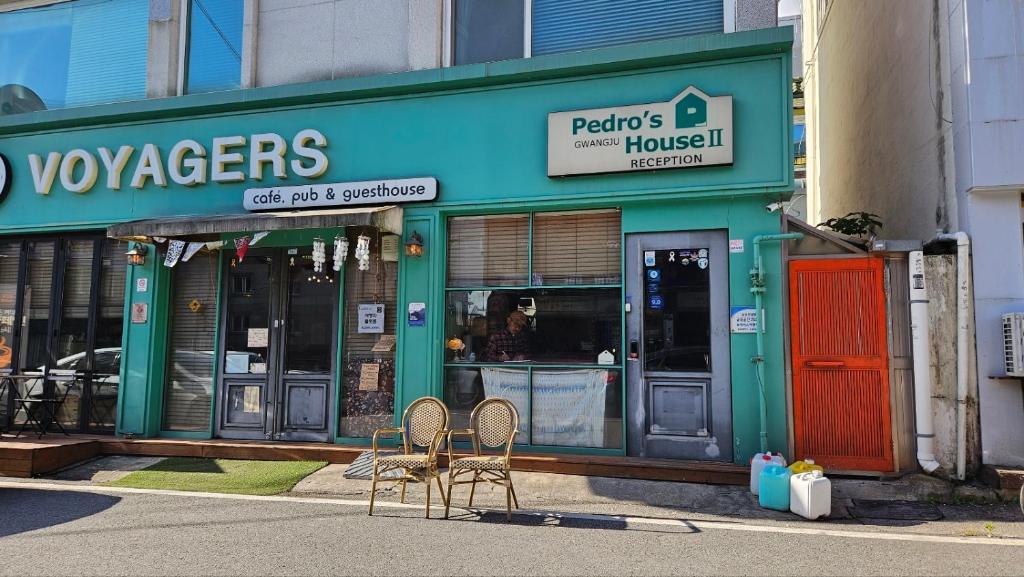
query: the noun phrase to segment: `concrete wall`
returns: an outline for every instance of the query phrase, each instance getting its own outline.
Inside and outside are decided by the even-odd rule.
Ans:
[[[735,0],[735,30],[740,31],[774,27],[777,26],[777,0]]]
[[[946,165],[949,128],[942,119],[949,116],[941,84],[940,36],[932,22],[942,8],[925,1],[886,3],[883,11],[876,2],[833,2],[816,39],[817,22],[806,16],[814,11],[816,1],[804,1],[804,58],[813,69],[805,78],[805,96],[808,100],[809,156],[815,167],[808,169],[809,220],[815,222],[861,210],[883,216],[885,238],[930,239],[937,229],[955,226],[949,208],[952,192]]]
[[[936,457],[946,475],[953,477],[956,471],[957,411],[957,349],[957,300],[956,257],[952,255],[925,256],[925,270],[929,299],[928,313],[929,319],[931,359],[931,377],[933,385],[932,410],[935,435],[935,449]],[[978,414],[978,383],[972,366],[970,371],[967,406],[967,468],[969,472],[977,469],[981,462]],[[969,349],[974,352],[975,346],[974,340],[970,338]]]
[[[255,46],[255,86],[265,86],[405,71],[439,66],[442,24],[441,2],[437,0],[377,0],[370,2],[358,0],[258,0],[257,32]]]

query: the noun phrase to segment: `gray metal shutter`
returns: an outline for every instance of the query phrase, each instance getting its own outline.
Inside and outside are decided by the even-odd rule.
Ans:
[[[540,55],[588,49],[626,43],[705,33],[719,33],[724,32],[723,0],[534,0],[532,11],[532,55]]]
[[[169,352],[164,398],[163,431],[207,431],[209,427],[214,365],[217,285],[217,255],[213,253],[200,253],[187,262],[179,262],[174,269],[170,316]],[[200,305],[197,311],[193,311],[189,306],[195,299]]]

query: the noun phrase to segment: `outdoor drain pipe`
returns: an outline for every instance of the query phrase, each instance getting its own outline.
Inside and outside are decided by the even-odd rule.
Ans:
[[[758,324],[756,332],[756,354],[751,360],[755,367],[755,375],[757,379],[759,392],[760,426],[760,449],[762,453],[768,452],[767,427],[767,410],[765,386],[764,347],[764,334],[765,326],[763,310],[763,296],[766,290],[765,274],[760,249],[761,243],[800,239],[805,236],[801,233],[786,233],[782,234],[760,235],[754,237],[753,244],[754,267],[750,270],[751,292],[754,296],[755,302],[755,312],[757,316]]]
[[[917,459],[924,472],[931,473],[940,467],[934,456],[934,436],[932,405],[933,390],[930,369],[931,364],[930,337],[928,314],[928,295],[925,280],[923,251],[911,251],[909,255],[910,303],[915,410],[917,437]]]
[[[970,321],[969,317],[970,307],[970,241],[968,235],[963,232],[937,235],[939,240],[955,240],[957,245],[957,401],[956,477],[959,481],[966,479],[966,417],[969,371],[969,359],[968,354]]]

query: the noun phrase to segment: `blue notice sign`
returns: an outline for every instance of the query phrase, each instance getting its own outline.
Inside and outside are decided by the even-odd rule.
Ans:
[[[647,275],[649,280],[655,281],[660,280],[660,271],[657,269],[652,269],[647,271]]]
[[[658,295],[650,295],[648,298],[648,304],[650,309],[655,310],[661,310],[664,308],[664,304],[662,296]]]

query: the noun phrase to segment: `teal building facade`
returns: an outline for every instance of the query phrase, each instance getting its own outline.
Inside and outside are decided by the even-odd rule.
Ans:
[[[0,117],[0,154],[9,162],[0,214],[0,336],[0,371],[75,375],[72,381],[42,379],[48,387],[75,387],[63,421],[69,428],[143,437],[260,439],[365,444],[375,427],[392,426],[411,401],[426,394],[444,399],[459,423],[484,396],[507,396],[520,408],[522,450],[745,462],[758,450],[762,426],[773,450],[786,450],[789,432],[784,351],[784,276],[778,244],[762,246],[767,279],[762,310],[752,310],[753,239],[782,232],[779,215],[765,208],[793,194],[790,28],[691,37],[484,64]],[[636,112],[658,148],[636,153],[666,160],[604,170],[604,157],[630,158],[624,141],[637,137],[627,118],[615,134],[603,131],[605,109],[626,117]],[[554,174],[556,149],[582,159],[572,174]],[[690,87],[729,104],[720,106],[673,99]],[[761,425],[756,359],[763,359],[767,421]],[[553,127],[561,114],[583,119],[577,134],[561,134]],[[720,128],[728,159],[711,161],[715,137],[695,136]],[[692,118],[651,123],[663,103],[667,110],[687,109]],[[279,201],[247,211],[246,200]],[[755,330],[763,330],[764,351],[758,351]],[[401,192],[422,184],[423,196]]]

